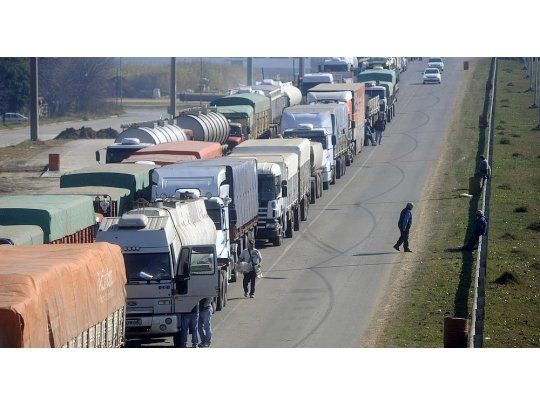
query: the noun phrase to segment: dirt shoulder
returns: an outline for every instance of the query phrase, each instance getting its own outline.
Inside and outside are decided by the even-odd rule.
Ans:
[[[380,296],[378,307],[362,340],[362,347],[442,347],[443,317],[455,313],[462,276],[461,254],[453,251],[452,247],[460,246],[466,231],[468,219],[459,217],[460,212],[467,212],[470,199],[460,198],[459,194],[467,191],[467,179],[474,169],[476,148],[478,141],[478,116],[482,108],[485,82],[488,70],[489,59],[470,59],[470,73],[466,75],[460,85],[453,110],[454,115],[439,148],[438,157],[424,186],[420,203],[415,206],[415,223],[410,237],[419,261],[397,265],[388,281],[386,289]]]

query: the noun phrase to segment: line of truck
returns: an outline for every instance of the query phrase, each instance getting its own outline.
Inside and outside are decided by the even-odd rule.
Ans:
[[[9,257],[17,257],[20,268],[31,247],[15,245],[41,245],[44,253],[43,266],[34,273],[32,265],[24,273],[30,280],[53,276],[58,266],[71,266],[60,259],[68,245],[82,257],[97,247],[116,245],[108,254],[117,261],[116,271],[124,274],[125,290],[108,291],[125,306],[114,305],[103,319],[97,319],[65,334],[54,332],[59,339],[39,340],[25,338],[25,327],[32,328],[33,317],[27,318],[19,303],[0,303],[0,342],[0,346],[99,347],[121,345],[125,338],[172,336],[177,346],[180,314],[187,312],[202,298],[214,297],[217,311],[227,306],[228,284],[237,280],[235,268],[240,253],[250,238],[280,246],[285,238],[292,238],[309,216],[309,206],[342,177],[364,145],[364,123],[382,113],[388,119],[395,111],[397,75],[375,68],[376,86],[366,87],[365,82],[317,83],[305,94],[304,104],[299,104],[300,95],[292,91],[288,106],[270,107],[275,83],[264,82],[257,88],[223,97],[211,107],[185,111],[173,120],[129,125],[106,151],[106,162],[64,174],[60,179],[60,190],[56,194],[0,197],[0,242],[16,246],[2,246],[0,252],[0,294],[14,288],[10,281],[16,273]],[[46,308],[45,319],[51,318],[51,296],[40,296],[40,289],[20,295]],[[62,316],[48,324],[51,330],[64,327]],[[385,93],[369,98],[368,89],[379,86]],[[94,271],[92,262],[83,262],[81,272]],[[103,338],[102,326],[115,330]],[[88,295],[80,294],[81,302],[88,303]],[[356,78],[368,80],[363,71]],[[19,319],[19,331],[12,329]],[[394,99],[389,101],[389,88]],[[239,132],[232,131],[235,123]]]

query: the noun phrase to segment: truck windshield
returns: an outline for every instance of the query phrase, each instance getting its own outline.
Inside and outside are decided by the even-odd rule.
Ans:
[[[348,71],[348,65],[346,64],[342,64],[344,65],[324,65],[324,72],[344,72]]]
[[[327,136],[321,131],[307,131],[296,130],[292,131],[286,131],[283,135],[284,138],[304,138],[309,139],[315,142],[318,142],[322,144],[323,149],[327,149]]]
[[[106,155],[106,163],[119,163],[123,161],[125,159],[129,157],[139,149],[131,148],[107,148]]]
[[[371,98],[378,96],[379,96],[380,99],[382,99],[386,98],[385,93],[386,92],[382,89],[378,90],[367,90],[366,92],[370,97]]]
[[[208,215],[212,220],[214,223],[217,230],[221,230],[222,229],[221,216],[221,210],[218,206],[218,208],[210,208],[207,206],[206,208]]]
[[[144,253],[140,254],[123,254],[126,270],[127,281],[144,281],[153,280],[157,281],[162,280],[170,280],[172,274],[171,270],[170,257],[169,253]]]
[[[277,194],[279,193],[280,181],[279,177],[274,177],[268,174],[258,175],[258,185],[259,201],[263,201],[265,202],[276,199]]]

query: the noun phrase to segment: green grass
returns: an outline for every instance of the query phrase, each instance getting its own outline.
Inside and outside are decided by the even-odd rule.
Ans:
[[[495,116],[495,131],[487,272],[486,294],[485,347],[540,347],[540,232],[528,228],[532,223],[540,221],[540,131],[531,130],[537,125],[537,110],[528,108],[533,102],[533,93],[524,91],[530,86],[522,64],[518,60],[502,59],[499,63],[497,98]],[[517,281],[498,283],[494,281],[509,273]],[[510,143],[500,142],[506,138]]]
[[[471,60],[470,70],[463,75],[468,81],[464,87],[464,93],[451,124],[444,150],[440,158],[440,165],[432,175],[436,181],[425,197],[429,199],[424,204],[424,214],[422,219],[416,219],[411,232],[411,238],[414,243],[415,232],[418,238],[424,236],[424,244],[420,253],[420,261],[414,265],[413,273],[402,289],[402,298],[383,333],[384,337],[377,345],[388,347],[443,347],[443,328],[445,316],[470,317],[473,291],[474,273],[474,254],[459,252],[456,248],[462,245],[478,203],[477,199],[460,198],[459,194],[468,191],[468,178],[473,175],[479,150],[483,151],[484,145],[478,126],[478,118],[483,109],[485,97],[485,84],[489,71],[490,59]],[[423,230],[419,229],[419,221],[426,224]],[[419,211],[415,218],[419,218]]]

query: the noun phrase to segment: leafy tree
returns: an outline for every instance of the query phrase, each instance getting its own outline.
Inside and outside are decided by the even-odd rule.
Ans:
[[[0,114],[6,112],[15,112],[26,111],[30,88],[29,67],[28,59],[24,58],[0,58]]]

